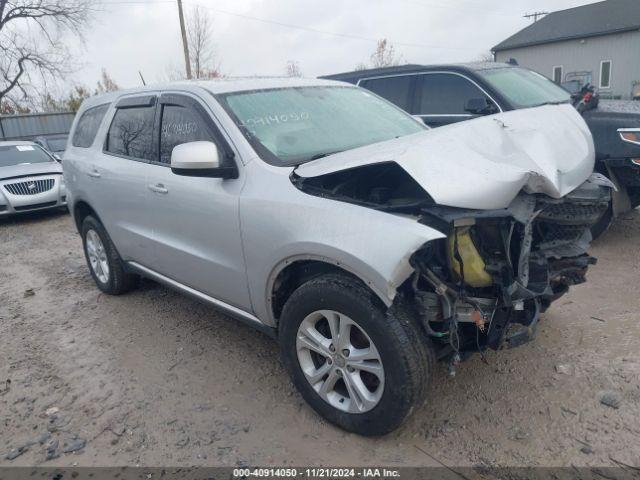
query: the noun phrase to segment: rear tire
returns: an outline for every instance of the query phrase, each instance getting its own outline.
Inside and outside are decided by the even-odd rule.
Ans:
[[[102,224],[94,217],[90,215],[83,220],[81,231],[85,256],[90,272],[98,288],[103,292],[112,295],[119,295],[127,292],[136,286],[138,277],[125,271],[123,263],[114,245]]]
[[[396,429],[415,408],[422,403],[431,374],[434,356],[430,344],[425,342],[416,321],[401,312],[390,313],[379,300],[360,282],[345,275],[329,274],[312,279],[295,290],[284,306],[279,324],[279,339],[284,363],[300,393],[314,410],[330,422],[348,431],[368,436],[384,435]],[[341,325],[347,325],[344,334]]]

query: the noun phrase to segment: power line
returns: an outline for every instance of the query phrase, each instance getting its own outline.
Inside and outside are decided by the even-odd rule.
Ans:
[[[523,15],[524,18],[532,18],[534,19],[534,23],[538,21],[538,17],[541,17],[550,13],[548,12],[537,11],[537,12],[532,13]]]
[[[347,33],[327,31],[313,27],[289,23],[233,12],[212,7],[188,0],[184,0],[185,3],[196,5],[216,13],[253,21],[279,26],[285,28],[294,29],[319,34],[368,42],[377,43],[380,38],[367,37]],[[393,41],[393,45],[413,48],[440,49],[466,51],[476,51],[478,48],[445,46],[402,42]],[[118,0],[111,2],[103,2],[104,6],[113,5],[148,5],[164,3],[175,3],[174,0],[158,0],[154,1],[128,0]]]
[[[479,4],[475,3],[463,5],[438,4],[430,3],[424,3],[424,1],[406,0],[399,0],[405,3],[420,6],[424,8],[438,8],[442,9],[465,10],[471,10],[480,11],[487,14],[498,15],[512,18],[517,13],[512,13],[504,11],[498,10],[491,10]]]
[[[419,1],[413,0],[399,0],[405,3],[428,8],[435,8],[459,10],[468,10],[470,9],[480,11],[487,13],[512,17],[514,13],[498,10],[491,10],[478,3],[473,3],[461,5],[455,5],[436,3],[425,3],[426,0]],[[175,3],[175,0],[151,0],[147,1],[141,0],[123,0],[107,1],[103,0],[101,3],[106,6],[111,5],[147,5],[160,4]]]
[[[377,43],[381,38],[366,37],[357,35],[323,30],[311,27],[288,23],[246,15],[219,9],[200,4],[189,0],[189,3],[194,4],[217,13],[273,25],[315,33],[350,39]],[[434,45],[400,42],[393,41],[393,45],[416,48],[439,49],[461,50],[468,51],[476,51],[476,48],[439,46]]]

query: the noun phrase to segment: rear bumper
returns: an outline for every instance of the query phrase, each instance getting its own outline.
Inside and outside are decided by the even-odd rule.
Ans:
[[[63,207],[67,205],[66,190],[62,176],[57,174],[49,174],[45,175],[17,178],[6,180],[0,180],[0,217],[8,216],[20,213]],[[18,183],[26,183],[35,182],[39,180],[52,180],[53,184],[51,188],[38,193],[29,193],[29,190],[21,188],[17,194],[16,189],[9,186]]]

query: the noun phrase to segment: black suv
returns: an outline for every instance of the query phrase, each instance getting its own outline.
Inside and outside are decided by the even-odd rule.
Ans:
[[[502,63],[469,63],[427,66],[410,65],[364,70],[325,76],[324,78],[348,82],[363,87],[385,98],[415,116],[420,117],[429,127],[437,127],[483,115],[538,106],[551,103],[567,103],[572,100],[569,93],[542,75],[527,69]],[[610,101],[601,100],[598,108],[584,112],[583,116],[593,135],[596,151],[596,171],[609,177],[618,187],[611,207],[593,230],[594,236],[598,236],[607,228],[613,216],[640,205],[640,102]]]

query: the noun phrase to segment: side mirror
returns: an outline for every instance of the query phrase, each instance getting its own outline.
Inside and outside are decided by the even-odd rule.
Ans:
[[[467,101],[464,110],[472,114],[479,115],[488,115],[493,114],[498,112],[498,110],[494,104],[491,101],[484,97],[478,98],[472,98]]]
[[[236,166],[221,166],[219,152],[217,147],[213,142],[205,141],[195,141],[177,145],[172,152],[170,165],[173,173],[178,175],[202,177],[229,178],[237,178],[238,174]]]

